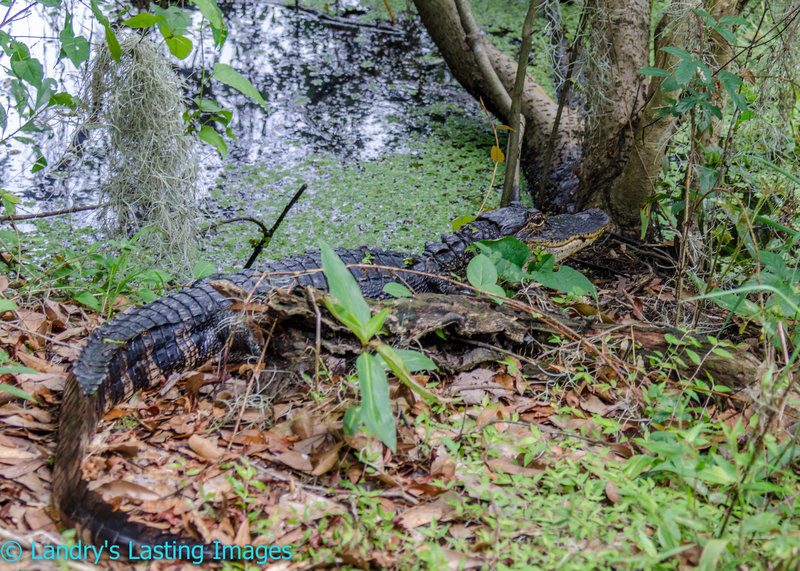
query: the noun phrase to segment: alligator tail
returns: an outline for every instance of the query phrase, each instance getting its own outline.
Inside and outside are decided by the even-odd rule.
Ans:
[[[124,550],[168,542],[194,547],[200,544],[159,532],[130,520],[123,512],[117,512],[94,491],[90,491],[82,475],[81,464],[100,418],[116,405],[128,399],[138,390],[151,387],[171,372],[196,366],[218,353],[235,325],[227,309],[229,302],[208,284],[202,282],[179,293],[171,295],[114,318],[93,332],[67,379],[61,408],[57,450],[53,471],[53,488],[55,504],[63,521],[79,525],[97,545],[117,544]],[[212,546],[203,546],[207,556]]]

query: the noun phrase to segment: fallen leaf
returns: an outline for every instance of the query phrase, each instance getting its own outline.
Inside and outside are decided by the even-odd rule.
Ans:
[[[161,498],[159,494],[141,485],[125,480],[115,480],[102,485],[96,490],[101,493],[106,501],[121,497],[129,499],[144,501],[155,501]]]
[[[319,476],[326,473],[335,467],[339,460],[339,451],[344,443],[340,442],[329,449],[319,454],[312,457],[312,462],[315,466],[311,473],[316,476]]]
[[[622,500],[622,498],[618,490],[619,490],[618,486],[614,482],[608,481],[605,486],[605,493],[608,498],[612,503],[617,504]]]
[[[211,462],[215,462],[221,458],[224,452],[214,443],[208,439],[195,434],[194,434],[188,438],[189,447],[202,458]]]
[[[287,451],[277,456],[276,460],[296,470],[312,473],[313,469],[311,460],[308,454],[302,454],[292,451]]]

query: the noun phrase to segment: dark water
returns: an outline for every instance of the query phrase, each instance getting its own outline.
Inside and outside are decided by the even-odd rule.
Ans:
[[[446,100],[465,100],[465,96],[453,82],[414,14],[402,14],[397,24],[389,24],[387,15],[359,9],[357,2],[339,2],[336,22],[290,7],[256,2],[219,2],[230,33],[218,61],[230,64],[253,83],[268,103],[268,112],[229,87],[212,81],[205,84],[204,96],[235,112],[231,126],[237,140],[228,142],[230,152],[224,162],[209,146],[198,146],[201,157],[201,195],[214,185],[220,174],[248,165],[280,165],[285,169],[319,152],[332,153],[342,161],[373,159],[404,149],[410,135],[425,128],[423,123],[411,116],[407,110]],[[28,147],[16,143],[0,151],[0,184],[29,202],[21,211],[35,211],[98,202],[97,190],[103,175],[103,145],[92,144],[92,132],[82,159],[67,161],[68,168],[54,169],[76,134],[78,119],[53,115],[51,131],[33,135],[51,167],[33,175],[28,171],[33,159]],[[199,92],[202,56],[208,70],[213,66],[213,48],[208,31],[205,38],[193,37],[194,45],[203,44],[202,55],[192,54],[179,70],[192,91]],[[81,79],[70,63],[45,68],[47,74],[64,82],[68,89],[76,90]],[[58,26],[59,20],[45,14],[39,23],[33,20],[26,23],[32,35],[38,26]],[[55,61],[55,47],[37,41],[36,48],[48,63]],[[76,13],[76,29],[88,37],[91,31],[77,23],[81,15]],[[210,215],[219,214],[213,201],[206,203]],[[84,26],[94,25],[95,38],[100,31],[88,16]],[[91,215],[74,218],[93,225]]]

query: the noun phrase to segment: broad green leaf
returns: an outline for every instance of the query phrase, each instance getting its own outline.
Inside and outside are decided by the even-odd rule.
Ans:
[[[68,93],[64,92],[54,93],[51,97],[50,105],[57,106],[61,106],[66,107],[73,110],[77,109],[80,105],[80,100],[72,95]]]
[[[513,236],[508,236],[498,240],[487,240],[478,242],[477,246],[483,254],[487,255],[493,262],[500,277],[507,282],[516,284],[526,277],[522,269],[531,257],[531,253],[528,246]]]
[[[396,448],[396,429],[390,401],[387,377],[381,364],[375,356],[366,353],[360,355],[356,362],[356,367],[361,395],[360,416],[364,425],[394,452]]]
[[[15,311],[19,309],[16,303],[11,300],[3,298],[0,298],[0,312]]]
[[[220,156],[224,159],[227,154],[227,146],[224,140],[215,129],[205,124],[198,133],[198,137],[205,142],[215,147]]]
[[[720,347],[714,347],[711,352],[721,357],[732,360],[735,359],[734,355],[725,349]]]
[[[217,29],[221,29],[225,28],[221,12],[215,0],[191,0],[198,8],[203,16],[207,19],[213,28]]]
[[[747,20],[741,16],[722,16],[718,21],[718,25],[729,25],[733,26],[742,25],[746,27],[750,26]]]
[[[177,36],[182,35],[187,31],[190,21],[187,12],[173,5],[165,9],[155,4],[151,4],[154,14],[164,18],[164,22],[163,26],[173,35]],[[162,27],[162,33],[164,32]]]
[[[364,328],[364,336],[369,339],[375,336],[381,329],[386,318],[390,312],[390,308],[385,308],[372,317],[367,323]]]
[[[467,278],[471,285],[480,289],[484,289],[488,285],[493,285],[497,283],[498,275],[494,264],[489,257],[483,254],[477,254],[469,263],[467,269]]]
[[[700,357],[696,352],[690,349],[686,348],[685,351],[687,355],[692,362],[695,366],[699,366],[701,362],[701,358]]]
[[[395,353],[402,359],[403,363],[410,372],[414,372],[432,370],[437,370],[435,363],[425,355],[419,351],[402,349],[394,349]]]
[[[436,396],[420,385],[412,378],[408,369],[400,356],[394,348],[384,343],[379,343],[375,347],[379,354],[378,356],[382,367],[391,369],[397,378],[412,390],[421,396],[427,401],[431,402],[435,402],[439,400]]]
[[[27,88],[23,82],[17,79],[12,79],[10,82],[11,92],[15,101],[15,106],[21,115],[25,113],[25,109],[27,108],[28,94]]]
[[[104,26],[105,35],[105,39],[109,49],[109,53],[111,54],[112,58],[115,62],[119,62],[121,55],[121,48],[115,34],[113,30],[107,21]]]
[[[6,392],[18,398],[20,398],[34,402],[37,402],[36,399],[25,391],[15,386],[8,385],[4,384],[0,384],[0,391]]]
[[[5,109],[3,105],[0,105],[0,131],[4,132],[6,130],[7,126],[7,114]]]
[[[221,109],[216,101],[214,101],[207,99],[194,98],[193,100],[200,110],[207,113],[218,113]]]
[[[728,540],[724,539],[711,539],[705,545],[702,552],[697,569],[700,571],[710,571],[721,568],[721,563],[720,559],[725,551],[732,552],[733,548]]]
[[[370,310],[355,279],[336,253],[326,242],[320,242],[321,259],[325,276],[328,281],[330,294],[359,324],[364,325],[370,320]]]
[[[51,78],[47,78],[42,81],[42,85],[38,88],[36,96],[34,108],[37,109],[50,104],[51,99],[55,92],[57,85],[56,81]]]
[[[452,231],[455,232],[459,230],[462,226],[475,220],[477,218],[474,216],[468,215],[464,215],[456,218],[451,224]]]
[[[97,311],[101,311],[101,303],[90,293],[86,291],[81,292],[74,296],[74,299],[78,302]]]
[[[0,189],[0,199],[2,200],[2,204],[8,214],[12,216],[15,212],[16,206],[20,201],[20,198],[13,194],[2,189]],[[16,232],[11,232],[11,238],[0,234],[0,239],[6,240],[7,243],[18,244],[18,241],[15,240]]]
[[[98,5],[96,0],[90,0],[91,9],[96,18],[104,27],[105,35],[105,39],[108,46],[109,52],[115,62],[120,62],[121,50],[119,43],[113,30],[111,27],[107,17],[103,13]]]
[[[205,261],[200,261],[193,266],[192,273],[195,280],[199,280],[214,274],[216,271],[216,267],[211,262]]]
[[[358,428],[361,423],[360,410],[360,406],[350,406],[345,412],[343,419],[343,428],[346,434],[353,435],[357,432]]]
[[[713,29],[718,33],[730,44],[736,46],[737,42],[735,34],[729,29],[723,26],[717,26]]]
[[[395,282],[390,282],[384,286],[382,291],[392,296],[397,298],[406,297],[410,297],[414,294],[405,286],[399,283]]]
[[[216,63],[212,75],[213,78],[239,91],[243,94],[249,97],[266,109],[267,105],[263,98],[256,88],[243,76],[229,65],[221,63]]]
[[[537,271],[529,273],[529,277],[545,286],[555,290],[574,295],[579,296],[590,294],[596,297],[596,289],[589,279],[576,270],[567,266],[561,266],[557,272],[547,272]]]
[[[42,86],[43,70],[42,65],[36,58],[18,59],[12,58],[10,62],[13,73],[19,78],[38,88]]]
[[[661,68],[653,67],[645,67],[639,69],[638,73],[649,76],[653,76],[668,77],[671,75],[667,70]]]
[[[65,25],[59,34],[62,52],[73,64],[76,67],[88,60],[90,52],[90,43],[82,36],[75,36],[73,30],[71,21],[73,17],[67,12]]]
[[[682,85],[686,85],[688,83],[694,78],[697,67],[697,62],[692,60],[684,60],[676,67],[674,75],[677,82]]]
[[[684,50],[671,46],[661,48],[661,50],[666,52],[683,60],[691,60],[692,58],[691,54]]]
[[[144,12],[134,16],[131,18],[122,22],[122,24],[132,28],[146,28],[157,24],[166,22],[166,18],[164,16],[151,14]]]
[[[225,25],[222,29],[218,28],[212,27],[212,38],[213,36],[215,46],[220,47],[224,44],[228,34],[228,29]]]
[[[0,366],[0,375],[11,374],[36,374],[39,372],[31,368],[21,365],[7,365],[3,366]]]
[[[34,163],[31,168],[31,173],[34,173],[46,167],[48,163],[45,157],[36,149],[35,150],[39,153]]]
[[[632,479],[637,477],[644,472],[650,469],[656,461],[654,457],[647,455],[634,455],[625,462],[622,469],[625,475]]]
[[[164,33],[164,38],[170,52],[178,59],[185,59],[191,53],[193,46],[190,39],[180,35],[171,35],[162,28],[162,33]]]

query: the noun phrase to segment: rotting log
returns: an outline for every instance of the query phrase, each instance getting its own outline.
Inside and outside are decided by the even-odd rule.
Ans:
[[[468,370],[482,363],[497,360],[508,354],[516,354],[527,360],[535,359],[538,350],[554,335],[565,337],[586,346],[598,347],[601,337],[627,348],[628,355],[636,358],[633,365],[643,372],[658,365],[662,358],[674,364],[683,384],[697,379],[737,391],[751,386],[760,379],[760,360],[742,347],[713,345],[707,337],[687,334],[676,329],[645,324],[603,324],[551,314],[541,314],[532,309],[522,310],[517,303],[497,304],[488,298],[465,295],[418,294],[412,297],[380,301],[369,301],[373,314],[387,307],[392,308],[383,328],[382,340],[397,347],[407,347],[421,350],[432,359],[444,374]],[[276,292],[267,299],[245,306],[241,303],[234,304],[247,323],[268,333],[268,351],[281,359],[288,368],[309,370],[317,357],[309,348],[317,335],[325,352],[348,361],[362,351],[361,343],[345,327],[329,314],[322,303],[324,293],[298,287],[292,292]],[[627,367],[621,358],[597,349],[591,359]],[[666,335],[673,335],[680,343],[668,343]]]

